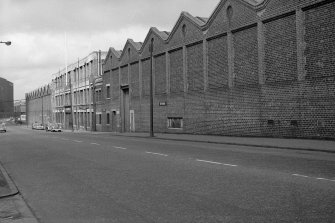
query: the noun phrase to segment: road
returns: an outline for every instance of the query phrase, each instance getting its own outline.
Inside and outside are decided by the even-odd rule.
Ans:
[[[11,176],[29,206],[41,222],[49,223],[86,222],[159,223],[234,222],[335,222],[335,155],[321,152],[295,151],[252,147],[139,138],[82,133],[55,133],[8,126],[8,133],[0,135],[0,159],[7,171]]]

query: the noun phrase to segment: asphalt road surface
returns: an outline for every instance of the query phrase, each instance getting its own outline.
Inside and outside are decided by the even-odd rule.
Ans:
[[[8,133],[0,135],[0,159],[31,209],[41,222],[49,223],[86,222],[158,223],[233,222],[258,222],[299,222],[303,223],[314,222],[335,222],[335,155],[327,153],[272,149],[215,144],[186,142],[104,135],[93,135],[89,133],[55,133],[8,126]]]

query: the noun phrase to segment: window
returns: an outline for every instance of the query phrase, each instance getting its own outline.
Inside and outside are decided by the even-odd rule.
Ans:
[[[110,98],[110,87],[108,84],[106,87],[106,92],[107,96],[105,97]]]
[[[102,115],[101,114],[97,114],[97,121],[96,119],[97,123],[97,124],[101,124],[102,122]]]
[[[99,89],[95,91],[96,96],[95,94],[96,98],[96,102],[100,102],[102,100],[101,93],[102,95],[101,89]]]
[[[297,127],[298,125],[298,121],[296,120],[291,120],[290,125],[294,127]]]
[[[183,118],[181,117],[168,117],[168,128],[179,128],[177,129],[183,128]]]
[[[182,34],[184,38],[186,35],[186,26],[185,23],[182,27]]]
[[[106,122],[108,124],[110,124],[110,113],[107,113]]]
[[[232,6],[228,6],[227,9],[227,13],[228,23],[230,24],[232,20],[233,14],[233,10]]]
[[[274,121],[275,120],[268,120],[267,123],[268,125],[273,126],[275,124]]]

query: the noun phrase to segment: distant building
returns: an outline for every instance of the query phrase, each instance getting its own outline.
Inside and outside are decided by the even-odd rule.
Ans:
[[[0,119],[5,118],[13,117],[14,115],[14,102],[13,83],[5,79],[0,77]]]
[[[72,127],[76,130],[91,130],[91,126],[94,126],[94,131],[96,127],[96,117],[94,111],[97,110],[93,108],[96,106],[93,99],[93,91],[100,91],[97,89],[93,89],[99,76],[101,80],[102,64],[108,52],[94,51],[87,56],[77,61],[72,63],[58,72],[52,75],[52,108],[55,122],[59,125],[66,129],[71,129]]]
[[[21,122],[25,122],[26,120],[26,101],[24,100],[18,100],[14,102],[14,114],[15,120]]]
[[[53,123],[54,122],[51,105],[51,89],[49,84],[28,93],[26,93],[26,120],[27,124],[31,126],[34,123],[39,123],[45,125],[49,123]]]

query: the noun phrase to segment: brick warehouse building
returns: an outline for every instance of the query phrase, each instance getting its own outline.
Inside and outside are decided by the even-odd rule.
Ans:
[[[27,92],[25,96],[26,98],[26,122],[28,126],[32,126],[33,123],[37,123],[45,125],[49,123],[53,123],[54,121],[51,104],[52,99],[51,96],[51,89],[50,84],[48,84],[33,91],[28,93]]]
[[[13,117],[14,115],[14,98],[13,83],[5,79],[0,77],[0,119],[5,118]]]
[[[102,95],[104,101],[97,111],[101,119],[100,130],[105,131],[129,131],[144,132],[149,130],[149,85],[151,60],[149,46],[153,40],[153,53],[152,64],[154,87],[154,132],[162,132],[248,136],[295,137],[314,138],[335,138],[335,105],[334,101],[335,91],[334,77],[335,63],[335,2],[331,0],[221,0],[209,18],[194,17],[186,12],[182,13],[171,32],[164,32],[152,27],[143,43],[137,43],[129,39],[126,43],[122,52],[110,48],[103,66]]]

